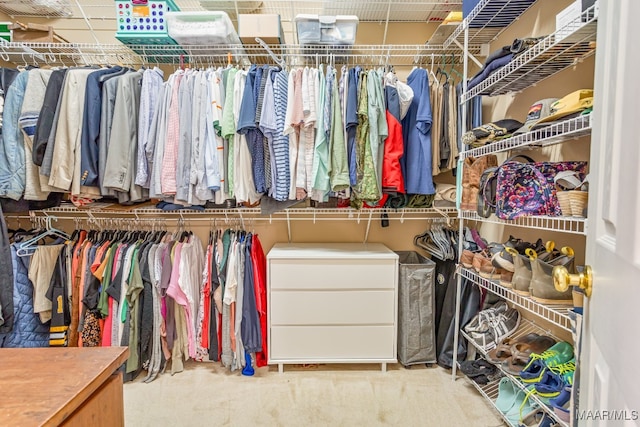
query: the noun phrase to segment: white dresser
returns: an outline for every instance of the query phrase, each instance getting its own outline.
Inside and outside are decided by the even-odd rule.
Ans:
[[[382,369],[386,371],[386,364],[397,362],[397,308],[398,256],[382,244],[361,244],[300,243],[296,244],[276,244],[268,254],[268,334],[269,364],[278,364],[281,373],[284,364],[305,363],[381,363]]]

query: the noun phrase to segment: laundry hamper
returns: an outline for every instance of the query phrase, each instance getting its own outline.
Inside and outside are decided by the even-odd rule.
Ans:
[[[436,354],[434,312],[435,291],[434,286],[436,264],[432,261],[413,251],[397,252],[399,259],[398,306],[398,361],[405,366],[417,364],[430,364],[436,362]]]

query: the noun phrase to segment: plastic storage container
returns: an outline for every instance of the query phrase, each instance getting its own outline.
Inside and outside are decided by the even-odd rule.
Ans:
[[[202,12],[172,12],[166,14],[169,36],[182,46],[195,45],[238,44],[241,43],[237,33],[227,13],[219,11],[204,11]]]
[[[416,364],[427,364],[436,363],[435,314],[435,272],[436,264],[432,261],[413,251],[397,252],[399,258],[398,311],[398,361],[405,366]]]
[[[323,16],[317,15],[304,14],[295,16],[299,44],[343,45],[353,45],[355,42],[357,28],[359,20],[356,16],[348,16],[344,15],[332,16]]]

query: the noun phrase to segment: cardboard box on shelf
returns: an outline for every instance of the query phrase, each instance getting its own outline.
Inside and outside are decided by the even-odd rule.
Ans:
[[[52,26],[32,23],[24,24],[20,22],[15,22],[8,27],[12,32],[13,36],[12,41],[17,42],[31,42],[38,43],[36,42],[47,43],[67,43],[69,42],[55,32]]]
[[[265,41],[268,44],[280,44],[284,42],[283,38],[280,15],[276,14],[238,14],[238,30],[239,36],[243,44],[256,44],[255,38],[258,37]]]

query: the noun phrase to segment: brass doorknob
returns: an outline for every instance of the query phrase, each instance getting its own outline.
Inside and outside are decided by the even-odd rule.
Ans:
[[[577,274],[570,274],[564,266],[555,266],[552,273],[553,276],[554,286],[558,292],[566,292],[569,288],[569,286],[577,286],[584,290],[584,294],[588,297],[591,297],[593,277],[591,266],[586,265],[581,273]]]

